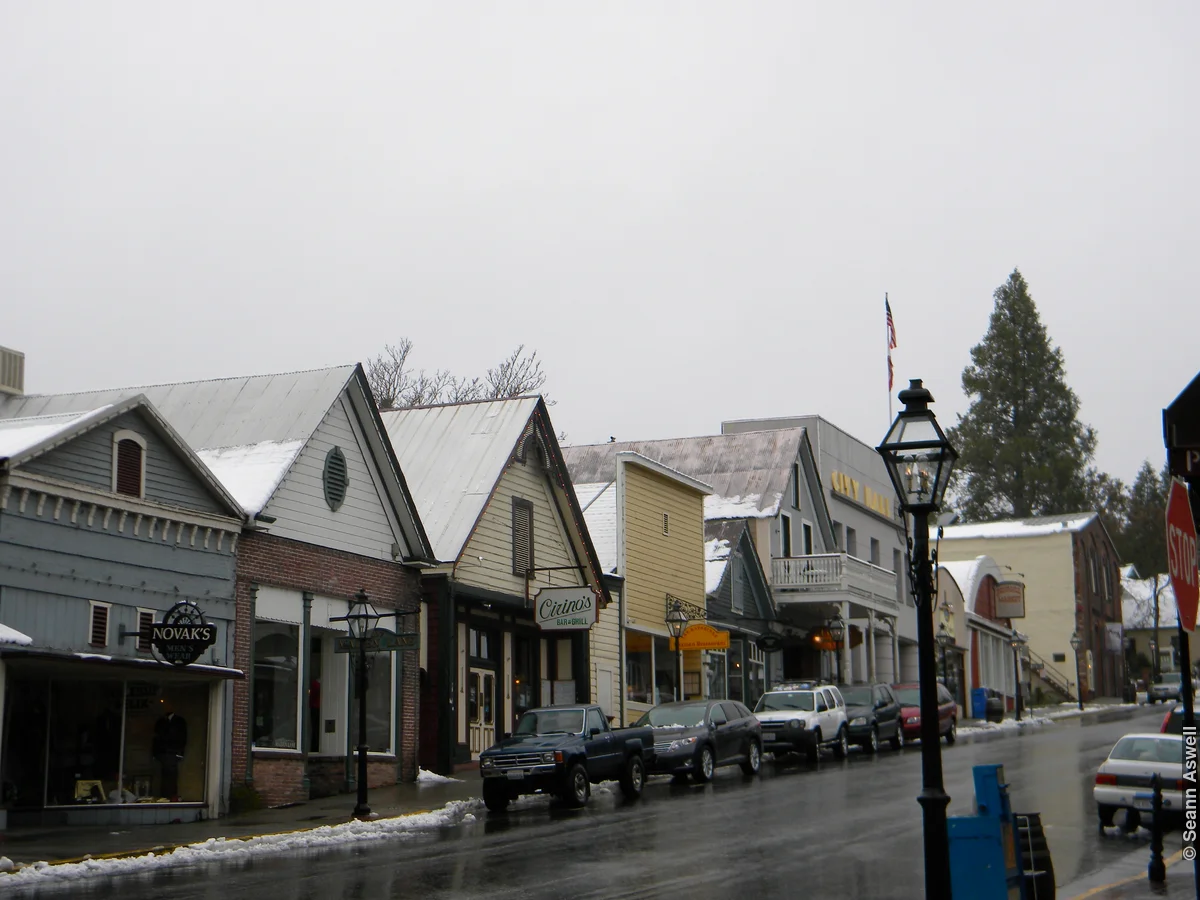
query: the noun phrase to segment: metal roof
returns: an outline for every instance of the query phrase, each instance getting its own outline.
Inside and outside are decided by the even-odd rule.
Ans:
[[[582,510],[591,539],[603,571],[609,573],[617,573],[619,558],[617,543],[617,521],[616,488],[614,480],[604,483],[573,485],[577,499]]]
[[[1096,512],[1078,512],[1064,514],[1043,516],[970,524],[945,526],[941,537],[945,540],[984,538],[992,539],[1034,537],[1070,532],[1076,532],[1081,530],[1098,517]]]
[[[338,367],[281,374],[230,378],[50,395],[25,395],[0,398],[0,419],[82,413],[143,393],[189,445],[197,450],[252,445],[267,441],[308,440],[353,376],[355,366]]]
[[[520,397],[508,399],[393,410],[380,414],[437,560],[456,562],[540,400],[536,397]]]
[[[705,499],[705,518],[770,517],[778,514],[781,500],[788,488],[793,464],[797,461],[806,432],[803,427],[752,432],[656,440],[622,442],[564,447],[563,452],[574,482],[593,483],[611,479],[617,452],[634,451],[710,485],[715,496]]]

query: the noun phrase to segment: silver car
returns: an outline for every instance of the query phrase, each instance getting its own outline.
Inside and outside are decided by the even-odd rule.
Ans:
[[[1101,829],[1114,825],[1114,816],[1118,809],[1126,810],[1124,825],[1126,831],[1136,831],[1143,818],[1150,818],[1152,809],[1152,776],[1157,774],[1161,781],[1164,813],[1183,813],[1183,736],[1158,733],[1136,733],[1123,736],[1115,745],[1097,772],[1093,791]]]

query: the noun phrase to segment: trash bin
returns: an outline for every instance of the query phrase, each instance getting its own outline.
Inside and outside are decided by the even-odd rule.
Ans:
[[[986,703],[986,720],[989,722],[999,722],[1003,721],[1006,709],[1004,697],[997,692],[990,690]]]
[[[987,710],[988,689],[984,688],[974,688],[971,693],[971,717],[975,719],[985,719]]]

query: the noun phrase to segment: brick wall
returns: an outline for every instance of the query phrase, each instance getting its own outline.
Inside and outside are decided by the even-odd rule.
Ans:
[[[309,775],[312,798],[332,796],[346,791],[345,757],[322,757],[309,759]],[[397,780],[397,763],[394,757],[368,759],[368,788],[375,788],[395,784]],[[353,766],[358,764],[356,756],[352,761]]]
[[[266,806],[273,807],[304,801],[309,799],[303,788],[304,762],[299,756],[289,758],[255,758],[254,763],[254,785]]]
[[[252,584],[266,585],[351,600],[358,589],[365,589],[378,610],[411,609],[414,614],[401,617],[400,630],[412,632],[418,629],[419,578],[416,571],[401,565],[260,533],[247,533],[239,540],[236,581],[235,666],[249,674],[251,668],[252,628],[251,609]],[[417,772],[417,744],[419,713],[419,652],[406,651],[402,655],[400,746],[399,778],[405,781],[415,781]],[[248,678],[235,683],[233,706],[233,779],[236,783],[253,779],[254,787],[265,794],[259,778],[265,758],[253,758],[253,772],[247,772],[247,752],[250,734],[250,687]],[[290,792],[279,781],[286,777],[295,778],[295,790],[300,792],[303,776],[300,760],[292,761],[297,768],[291,769],[274,765],[285,760],[270,760],[271,791]],[[397,765],[381,764],[381,785],[396,782]]]

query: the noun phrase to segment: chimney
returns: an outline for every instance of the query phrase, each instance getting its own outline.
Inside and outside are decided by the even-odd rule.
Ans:
[[[24,390],[24,353],[0,346],[0,394],[22,395]]]

